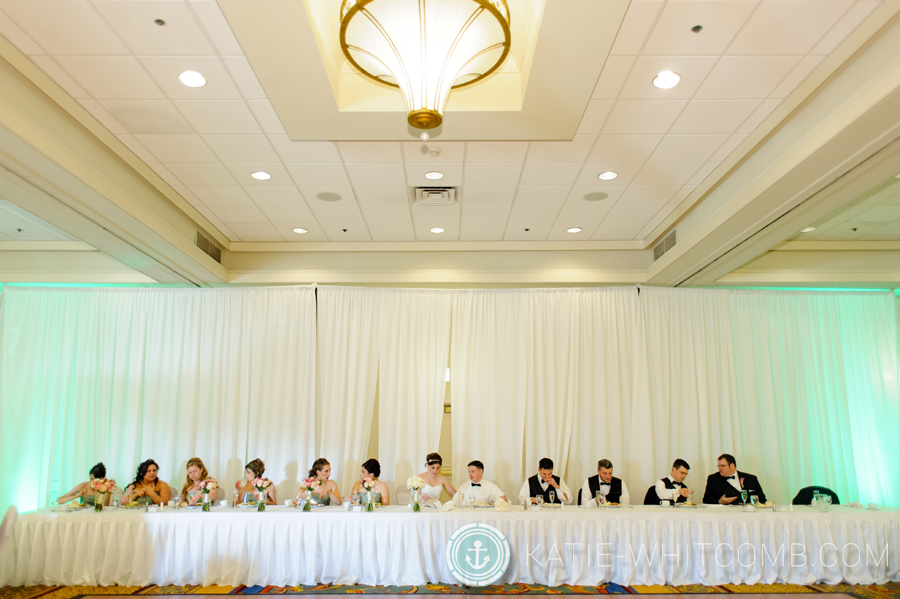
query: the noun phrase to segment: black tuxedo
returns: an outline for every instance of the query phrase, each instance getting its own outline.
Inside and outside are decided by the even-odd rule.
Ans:
[[[741,493],[729,482],[727,478],[717,472],[708,476],[703,501],[706,504],[717,504],[719,500],[723,495],[728,498],[732,497],[736,497],[737,501],[732,503],[742,503],[741,498]],[[742,488],[748,492],[748,503],[750,495],[756,495],[760,503],[766,503],[766,497],[756,476],[745,472],[736,471],[735,474],[741,482]]]

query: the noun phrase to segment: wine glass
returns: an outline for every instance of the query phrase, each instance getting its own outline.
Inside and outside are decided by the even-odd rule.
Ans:
[[[748,500],[748,496],[749,494],[747,490],[742,490],[741,493],[741,499],[743,504],[746,504]]]
[[[820,499],[824,504],[824,511],[829,511],[831,504],[832,506],[833,499],[830,495],[826,494],[821,494]]]
[[[605,504],[605,497],[602,493],[602,492],[598,490],[595,494],[597,504],[598,508],[601,505]]]
[[[554,490],[550,490],[549,493],[549,503],[553,504],[554,502],[555,504],[555,492]]]

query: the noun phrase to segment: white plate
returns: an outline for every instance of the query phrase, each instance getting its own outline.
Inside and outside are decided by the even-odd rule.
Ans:
[[[236,507],[240,509],[251,509],[251,508],[255,509],[259,506],[256,504],[238,504]],[[266,506],[269,507],[275,507],[273,506]]]

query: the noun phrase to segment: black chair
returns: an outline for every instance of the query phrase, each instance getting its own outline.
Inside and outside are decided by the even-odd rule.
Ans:
[[[794,498],[792,502],[793,505],[811,505],[814,494],[817,490],[821,494],[826,494],[832,497],[832,505],[840,505],[839,497],[835,492],[828,488],[819,486],[809,486],[801,489]]]
[[[660,505],[660,500],[656,492],[655,485],[650,487],[649,488],[644,499],[644,505]]]

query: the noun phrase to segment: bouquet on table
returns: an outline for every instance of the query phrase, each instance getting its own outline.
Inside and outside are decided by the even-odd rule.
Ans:
[[[258,491],[259,495],[257,511],[265,511],[266,502],[269,489],[273,487],[273,482],[269,479],[260,477],[255,479],[250,484]]]
[[[210,511],[210,507],[209,494],[218,488],[218,484],[216,480],[212,478],[199,482],[198,486],[203,495],[203,502],[202,511],[206,512]]]
[[[362,487],[367,493],[367,498],[366,511],[369,512],[374,511],[374,490],[377,484],[374,479],[369,479],[363,482]]]
[[[416,512],[422,511],[419,500],[419,489],[425,486],[425,481],[419,476],[412,476],[406,481],[406,488],[412,491],[412,503],[413,511]]]
[[[312,493],[321,487],[322,483],[318,478],[306,478],[301,484],[301,491],[305,491],[307,494],[306,501],[303,505],[303,511],[310,511],[311,507]]]
[[[103,478],[90,480],[90,488],[98,493],[95,499],[94,509],[98,512],[102,511],[105,503],[105,494],[111,491],[115,487],[116,483],[114,479],[108,479]]]

